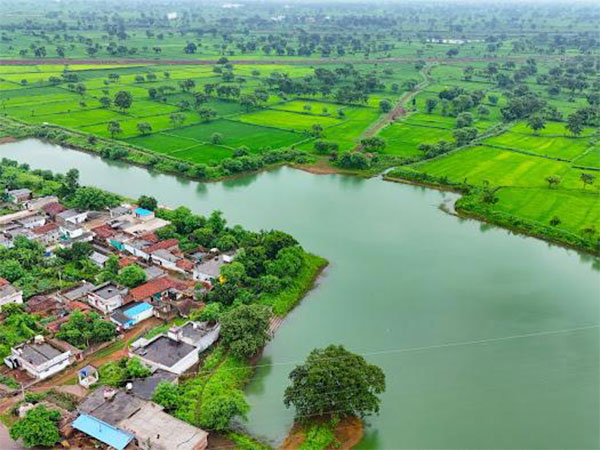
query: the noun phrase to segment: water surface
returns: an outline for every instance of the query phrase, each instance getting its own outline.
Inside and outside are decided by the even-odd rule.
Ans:
[[[388,381],[379,417],[369,418],[366,436],[360,448],[411,449],[451,449],[599,448],[599,324],[600,280],[596,260],[578,253],[472,221],[461,220],[438,209],[439,204],[453,195],[406,185],[341,176],[317,176],[286,168],[225,182],[205,184],[150,173],[144,169],[104,161],[87,154],[30,140],[1,146],[0,155],[28,163],[33,167],[64,172],[73,166],[80,170],[82,184],[94,185],[133,198],[146,193],[171,206],[184,205],[201,214],[220,208],[231,222],[253,229],[279,228],[293,234],[304,247],[327,258],[331,263],[318,285],[290,315],[266,349],[255,378],[247,390],[252,407],[247,428],[274,443],[281,442],[292,422],[293,412],[285,409],[281,401],[289,371],[314,348],[337,342],[365,355],[369,362],[382,366]]]

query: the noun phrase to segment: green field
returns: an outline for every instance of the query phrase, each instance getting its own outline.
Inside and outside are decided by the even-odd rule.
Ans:
[[[536,136],[532,134],[509,132],[504,133],[487,139],[483,141],[486,144],[514,149],[518,149],[537,154],[570,161],[582,154],[591,146],[591,138],[576,138],[560,136],[549,137],[547,136]]]

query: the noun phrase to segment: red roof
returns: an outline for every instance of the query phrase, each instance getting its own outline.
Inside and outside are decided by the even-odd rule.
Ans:
[[[137,262],[137,258],[132,256],[124,256],[126,257],[121,257],[119,260],[119,267],[122,268],[128,266]]]
[[[77,301],[72,301],[67,304],[67,308],[71,310],[73,310],[77,309],[83,312],[91,309],[91,307],[87,304]]]
[[[8,280],[5,279],[0,277],[0,286],[4,286],[10,284]]]
[[[194,268],[194,263],[188,259],[182,258],[183,259],[179,259],[176,263],[176,266],[184,270],[190,271]]]
[[[159,241],[159,239],[154,232],[151,232],[140,236],[140,239],[153,243],[158,243]]]
[[[157,250],[162,249],[170,249],[170,248],[178,246],[179,242],[177,239],[171,238],[173,239],[170,239],[164,240],[145,248],[144,251],[147,253],[151,253]]]
[[[184,290],[188,287],[186,283],[174,279],[169,277],[165,276],[150,281],[129,291],[130,295],[134,300],[139,301],[172,288],[180,290]]]
[[[108,225],[104,224],[99,226],[92,229],[91,231],[93,231],[99,237],[103,239],[105,239],[109,238],[117,233],[117,232]]]
[[[54,230],[57,229],[57,225],[52,222],[50,222],[46,224],[37,228],[33,229],[34,233],[39,234],[37,235],[42,235]]]
[[[56,203],[51,203],[44,206],[42,208],[48,215],[53,216],[54,216],[62,212],[67,210],[67,208],[61,204],[54,202]]]

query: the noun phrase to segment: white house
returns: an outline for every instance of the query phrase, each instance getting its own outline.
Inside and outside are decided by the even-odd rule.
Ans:
[[[4,306],[4,305],[13,303],[16,304],[22,304],[23,300],[22,291],[17,290],[13,285],[4,278],[0,278],[0,307]]]
[[[130,357],[137,357],[146,365],[150,367],[154,370],[159,369],[178,375],[182,374],[193,366],[199,362],[199,352],[197,348],[170,335],[161,334],[149,340],[141,338],[133,344],[129,353]]]
[[[87,294],[88,302],[89,304],[105,314],[111,313],[123,305],[124,301],[123,300],[128,291],[126,288],[121,288],[111,282],[106,282],[94,288]]]
[[[44,341],[43,336],[36,336],[34,343],[25,343],[11,349],[11,355],[5,358],[5,364],[12,369],[20,368],[28,372],[32,377],[42,380],[47,378],[65,369],[71,363],[71,351],[66,351],[59,348]]]
[[[75,225],[81,224],[87,220],[88,216],[88,211],[82,211],[71,209],[62,212],[56,215],[57,222],[62,223],[69,223]]]
[[[172,339],[187,343],[196,347],[200,353],[210,346],[218,339],[220,331],[220,323],[209,324],[209,322],[199,322],[189,321],[182,325],[177,327],[171,327],[168,331],[168,336]]]
[[[10,201],[16,204],[26,202],[32,198],[32,191],[28,189],[22,188],[24,189],[18,189],[10,190],[6,191],[6,195],[7,195]]]

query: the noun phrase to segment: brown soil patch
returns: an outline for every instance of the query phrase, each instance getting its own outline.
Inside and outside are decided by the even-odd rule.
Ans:
[[[327,447],[330,449],[335,449],[350,450],[360,443],[364,434],[364,427],[362,421],[356,417],[350,417],[340,421],[334,432],[335,437],[338,445]],[[302,445],[306,437],[304,427],[295,423],[288,436],[278,450],[296,450]]]
[[[0,138],[0,145],[3,144],[8,143],[17,142],[17,139],[14,138],[9,136],[4,137]]]

